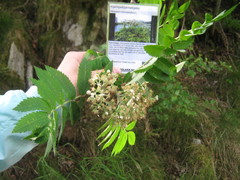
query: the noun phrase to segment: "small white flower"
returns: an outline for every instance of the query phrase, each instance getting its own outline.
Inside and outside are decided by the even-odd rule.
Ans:
[[[119,116],[120,119],[123,119],[123,116]]]
[[[107,73],[110,73],[112,71],[108,70],[107,69]]]
[[[89,89],[86,93],[87,95],[91,95],[91,91]]]
[[[110,113],[106,112],[104,113],[107,115]]]
[[[134,93],[134,90],[132,89],[129,90],[131,91],[129,92]]]

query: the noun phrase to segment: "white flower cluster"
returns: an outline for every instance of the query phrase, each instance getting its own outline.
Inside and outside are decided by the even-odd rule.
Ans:
[[[87,102],[89,103],[90,109],[94,114],[101,118],[105,120],[112,119],[118,125],[119,123],[123,127],[127,126],[130,122],[141,119],[145,117],[147,113],[147,108],[154,103],[157,99],[152,97],[153,93],[151,89],[148,88],[147,83],[143,83],[141,84],[137,83],[133,83],[128,85],[124,85],[118,86],[114,84],[117,79],[121,75],[108,72],[101,72],[91,79],[89,81],[91,89],[87,92],[88,96]]]

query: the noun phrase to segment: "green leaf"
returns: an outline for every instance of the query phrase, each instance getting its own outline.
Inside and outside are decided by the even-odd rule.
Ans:
[[[191,46],[194,41],[194,39],[192,38],[187,39],[189,40],[184,40],[178,41],[174,43],[173,44],[173,48],[176,50],[184,50],[188,48],[190,47],[188,46]]]
[[[156,67],[164,73],[170,76],[174,76],[176,73],[176,68],[174,64],[172,62],[165,58],[161,57],[162,58],[157,58],[159,59],[155,62],[154,66]]]
[[[97,138],[98,139],[106,135],[107,135],[107,134],[112,128],[112,123],[110,123],[106,128]]]
[[[112,127],[108,133],[104,138],[98,145],[99,146],[110,138],[115,131],[117,127],[115,126],[116,127]]]
[[[177,74],[180,70],[181,72],[181,70],[186,62],[187,61],[184,61],[176,65]]]
[[[153,57],[149,60],[143,65],[139,68],[134,71],[134,73],[144,73],[153,67],[154,63],[156,62],[158,58],[157,57]]]
[[[88,49],[86,52],[86,57],[89,58],[92,56],[97,57],[98,57],[98,53],[95,51],[91,49]]]
[[[59,92],[61,88],[62,92],[66,95],[65,98],[66,99],[73,99],[76,95],[76,90],[74,86],[71,82],[69,78],[64,74],[62,72],[55,69],[51,67],[47,66],[46,65],[46,69],[50,74],[51,72],[52,77],[58,81],[59,87]]]
[[[205,23],[208,23],[212,21],[213,16],[211,14],[207,13],[205,13]]]
[[[178,11],[179,13],[183,13],[188,9],[191,2],[192,1],[189,1],[185,3],[179,7]]]
[[[128,141],[129,145],[134,145],[135,144],[136,136],[134,132],[132,131],[128,132],[127,131]]]
[[[179,34],[179,40],[189,40],[187,39],[192,38],[190,37],[194,35],[187,30],[182,30]]]
[[[166,82],[171,80],[170,76],[164,73],[157,68],[155,67],[152,68],[152,69],[148,71],[149,75],[151,75],[151,76],[159,81]]]
[[[110,138],[104,145],[102,149],[103,150],[108,147],[112,144],[119,134],[121,127],[122,126],[118,126],[118,128],[117,126],[114,132]]]
[[[121,151],[124,147],[126,145],[127,139],[127,132],[123,129],[121,129],[120,134],[116,143],[115,144],[115,145],[112,151],[112,155],[116,155],[121,152]]]
[[[49,122],[48,114],[44,112],[33,112],[29,114],[28,114],[19,120],[15,127],[14,126],[13,133],[18,133],[30,131],[33,131],[37,129],[47,125]]]
[[[135,126],[137,121],[132,121],[134,122],[129,123],[125,129],[125,130],[129,131],[132,130]]]
[[[89,88],[89,84],[88,80],[90,79],[91,75],[91,67],[87,58],[85,57],[84,57],[79,67],[78,75],[78,79],[77,84],[78,90],[80,95],[85,95],[86,92]]]
[[[194,32],[195,31],[201,27],[203,25],[198,21],[194,21],[192,24],[191,28]]]
[[[35,130],[28,136],[23,139],[30,140],[31,140],[35,142],[35,143],[42,144],[48,141],[48,127],[44,126],[44,127],[39,128]]]
[[[44,157],[46,157],[51,151],[54,145],[54,139],[52,134],[50,132],[49,135],[47,145],[45,150]]]
[[[111,60],[106,66],[104,69],[105,71],[110,70],[112,73],[113,66],[113,62]]]
[[[89,60],[90,67],[91,65],[91,70],[93,71],[97,70],[104,69],[104,68],[110,61],[107,56],[98,56],[98,57],[90,61]]]
[[[73,125],[75,121],[76,123],[77,119],[78,121],[80,117],[80,110],[78,104],[75,102],[71,102],[70,105],[69,112],[71,124]]]
[[[123,82],[124,83],[128,83],[132,78],[132,74],[133,73],[129,72],[128,73],[124,75]]]
[[[156,45],[146,45],[145,47],[144,45],[144,50],[150,55],[156,57],[161,57],[163,54],[163,50],[166,48],[164,46]]]
[[[151,73],[148,72],[146,73],[145,73],[144,77],[145,81],[152,83],[158,83],[156,84],[160,83],[163,83],[164,81],[156,79],[156,78],[149,74]]]
[[[133,83],[140,81],[144,76],[146,72],[138,73],[133,72],[132,79],[131,81],[127,83],[127,85]]]
[[[68,115],[69,111],[67,110],[69,109],[63,106],[62,107],[58,109],[58,116],[59,120],[58,120],[60,124],[59,127],[60,125],[59,129],[58,140],[59,141],[62,135],[63,131],[65,127],[66,122]]]
[[[240,3],[237,4],[228,10],[227,11],[225,10],[223,11],[214,18],[213,17],[212,22],[215,22],[220,20],[227,16],[231,13],[232,13],[232,10],[233,12]]]
[[[159,22],[160,26],[161,25],[163,21],[165,15],[166,9],[166,4],[164,4],[162,9],[161,10],[160,14],[161,13],[160,15]]]
[[[170,23],[172,24],[165,24],[161,29],[160,27],[159,33],[158,44],[162,46],[170,48],[171,44],[175,41],[174,36],[174,24]]]
[[[18,104],[14,109],[14,110],[22,112],[34,111],[35,110],[40,110],[48,112],[52,111],[51,110],[51,109],[49,105],[43,98],[39,97],[30,97],[26,99],[25,99]]]
[[[38,77],[42,84],[45,84],[45,86],[41,86],[38,88],[44,88],[43,91],[47,90],[45,89],[46,85],[51,91],[51,95],[55,97],[55,102],[59,102],[57,103],[61,104],[63,103],[65,99],[64,94],[62,90],[61,84],[59,83],[58,79],[53,76],[52,73],[49,72],[45,70],[35,67],[36,72]],[[43,98],[45,99],[44,96]]]
[[[164,53],[166,56],[175,55],[176,55],[177,51],[174,49],[170,48],[166,48],[164,51]]]
[[[57,98],[54,93],[44,81],[36,80],[37,79],[32,79],[32,81],[38,88],[38,94],[45,100],[46,100],[51,107],[51,108],[55,108],[56,106],[56,102],[58,101]]]

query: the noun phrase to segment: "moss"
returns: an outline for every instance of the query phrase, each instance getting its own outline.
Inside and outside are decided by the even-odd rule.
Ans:
[[[13,26],[13,22],[14,22],[12,15],[8,12],[4,11],[0,11],[0,40],[1,44],[0,42],[0,47],[3,47],[3,43],[6,38],[7,35],[10,30]]]
[[[24,89],[24,83],[19,77],[16,73],[12,72],[6,67],[0,64],[0,80],[1,78],[0,85],[0,94],[4,94],[6,91],[14,89]]]
[[[212,180],[217,179],[215,170],[214,161],[214,156],[209,148],[202,144],[197,144],[195,145],[191,145],[188,150],[187,164],[189,168],[188,169],[189,172],[188,172],[182,176],[181,177],[180,179],[195,180],[200,180],[207,179]]]

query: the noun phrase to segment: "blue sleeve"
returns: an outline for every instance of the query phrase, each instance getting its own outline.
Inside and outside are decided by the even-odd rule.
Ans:
[[[17,121],[22,117],[27,114],[26,113],[14,111],[13,108],[20,102],[27,97],[38,96],[37,91],[37,87],[33,86],[25,93],[20,90],[12,90],[7,92],[2,96],[0,96],[0,172],[1,172],[5,170],[17,162],[27,153],[34,148],[37,144],[31,141],[24,140],[23,138],[30,134],[28,133],[12,133],[12,131]]]

